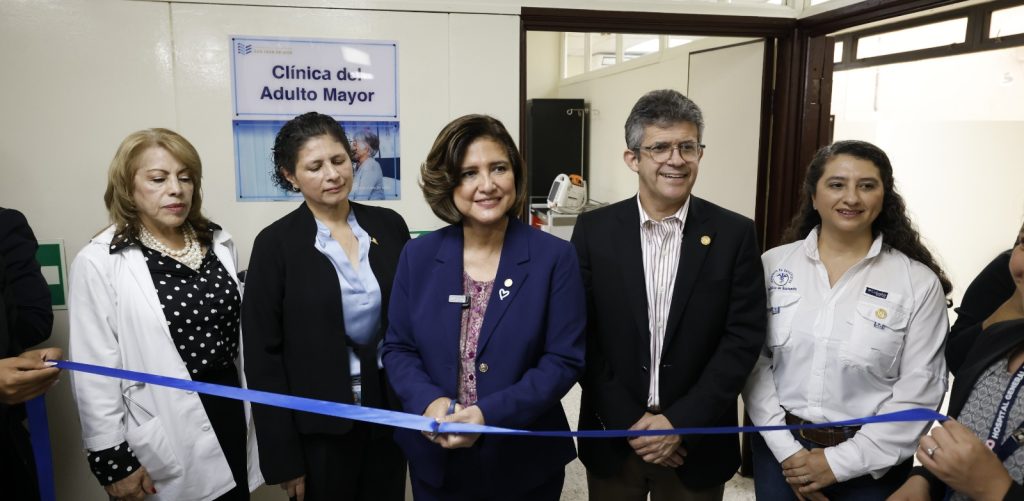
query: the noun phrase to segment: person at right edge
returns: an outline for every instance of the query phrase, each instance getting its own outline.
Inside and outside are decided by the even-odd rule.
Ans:
[[[1011,248],[997,255],[970,283],[964,293],[959,307],[955,309],[957,317],[950,330],[945,351],[946,360],[949,370],[953,377],[957,377],[966,356],[982,331],[990,325],[1002,321],[1022,316],[1021,303],[1014,298],[1016,288],[1008,269],[1008,264],[1016,243]]]
[[[737,399],[764,341],[766,300],[757,238],[752,220],[691,195],[704,149],[702,112],[694,102],[674,90],[655,90],[639,98],[626,121],[624,163],[638,175],[638,196],[580,215],[571,239],[578,253],[587,301],[587,348],[579,426],[580,430],[609,429],[653,430],[686,427],[737,426]],[[676,500],[689,501],[722,500],[725,482],[736,473],[740,460],[737,434],[714,435],[660,435],[621,439],[579,439],[579,456],[586,467],[590,500]]]
[[[917,454],[922,466],[915,468],[906,482],[889,500],[894,501],[915,501],[936,500],[963,501],[967,499],[1018,501],[1024,499],[1024,448],[1019,447],[1024,441],[1024,406],[1019,394],[1024,376],[1024,225],[1018,232],[1016,242],[999,273],[990,266],[972,282],[971,288],[980,283],[1001,281],[1004,276],[1010,278],[1014,288],[1009,299],[981,323],[981,327],[970,339],[974,342],[961,348],[967,352],[952,385],[948,414],[952,418],[931,429],[930,435],[921,438]]]
[[[948,328],[946,297],[952,286],[911,223],[902,196],[895,190],[892,163],[879,147],[863,141],[839,141],[816,152],[804,177],[802,203],[783,239],[787,243],[763,254],[769,325],[766,344],[744,392],[744,404],[753,423],[758,426],[831,422],[867,417],[915,408],[939,409],[948,380],[943,350]],[[897,489],[908,476],[918,439],[927,422],[880,422],[857,427],[832,427],[791,431],[767,431],[752,435],[755,493],[759,499],[881,500]]]

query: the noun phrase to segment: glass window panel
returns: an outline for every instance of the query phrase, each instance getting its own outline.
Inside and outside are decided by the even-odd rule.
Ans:
[[[967,17],[961,18],[895,31],[862,37],[857,39],[857,59],[879,56],[948,45],[963,43],[967,36]]]
[[[784,5],[787,3],[783,0],[729,0],[729,3],[754,4],[777,5]]]
[[[1020,6],[999,10],[992,12],[991,19],[989,37],[994,38],[1024,33],[1024,6]]]
[[[617,37],[616,34],[604,33],[590,33],[590,65],[589,70],[595,70],[616,64],[617,47],[616,42]]]
[[[670,48],[685,45],[704,37],[692,36],[668,36],[668,47]]]
[[[834,45],[834,52],[833,63],[841,63],[843,56],[843,49],[844,41],[837,41]]]
[[[659,52],[660,46],[660,35],[635,34],[622,34],[623,61],[630,60],[642,56]]]
[[[585,33],[564,33],[564,70],[563,79],[582,74],[584,71],[584,64],[585,58],[584,51]]]

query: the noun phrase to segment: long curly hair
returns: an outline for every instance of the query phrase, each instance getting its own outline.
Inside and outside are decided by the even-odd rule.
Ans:
[[[802,188],[803,195],[800,207],[783,236],[783,242],[788,243],[806,238],[810,231],[822,223],[819,214],[812,204],[818,182],[822,177],[827,163],[838,155],[847,155],[870,162],[878,168],[884,189],[883,203],[880,213],[872,224],[872,237],[883,234],[885,246],[898,250],[910,258],[924,264],[938,276],[945,294],[951,294],[952,284],[929,250],[921,241],[920,235],[909,218],[904,200],[894,187],[893,169],[890,160],[883,150],[872,144],[864,141],[848,140],[833,143],[818,150],[807,169]]]

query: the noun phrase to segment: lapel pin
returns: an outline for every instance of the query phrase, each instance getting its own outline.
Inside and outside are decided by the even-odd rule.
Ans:
[[[371,241],[374,245],[375,244],[379,245],[379,243],[376,239],[375,237],[371,237]]]
[[[502,288],[499,291],[499,299],[502,300],[509,296],[510,292],[509,290]]]
[[[513,282],[511,278],[506,278],[504,282],[504,286],[507,287],[511,287],[513,284]]]
[[[711,240],[710,236],[705,235],[700,238],[701,245],[707,246],[711,244]]]
[[[875,311],[875,315],[878,319],[882,320],[886,319],[888,314],[885,308],[879,308]]]

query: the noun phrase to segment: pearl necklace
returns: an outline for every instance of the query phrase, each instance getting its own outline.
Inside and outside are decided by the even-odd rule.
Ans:
[[[159,240],[143,226],[141,226],[139,238],[142,244],[151,249],[176,260],[194,270],[198,270],[202,263],[204,257],[197,237],[194,230],[190,224],[186,223],[183,227],[183,236],[185,241],[185,245],[182,249],[174,250],[169,247]]]

